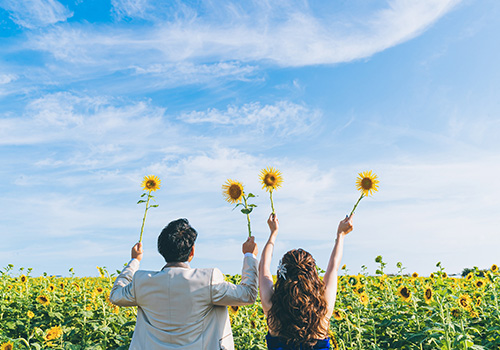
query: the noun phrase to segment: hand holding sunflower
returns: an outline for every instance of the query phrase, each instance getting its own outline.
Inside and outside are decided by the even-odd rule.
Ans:
[[[147,196],[147,200],[140,199],[136,204],[146,203],[146,206],[143,218],[141,229],[139,242],[143,241],[142,240],[143,232],[147,213],[150,208],[159,206],[157,204],[153,205],[149,205],[149,202],[154,196],[150,194],[160,188],[161,181],[158,177],[153,175],[149,175],[144,177],[142,184],[143,190],[147,191],[149,192],[141,194],[141,198]]]
[[[366,171],[358,174],[358,177],[356,181],[356,187],[361,193],[361,195],[354,207],[349,216],[351,216],[354,212],[362,198],[366,197],[370,195],[374,192],[378,191],[378,186],[379,182],[377,175],[371,171]]]

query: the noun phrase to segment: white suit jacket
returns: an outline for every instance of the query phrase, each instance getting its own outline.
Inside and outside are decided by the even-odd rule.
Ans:
[[[168,350],[172,349],[195,350],[234,350],[234,345],[227,307],[229,305],[237,306],[255,303],[258,291],[257,286],[258,281],[257,260],[254,256],[245,256],[243,266],[241,284],[237,285],[225,281],[222,272],[216,268],[197,269],[180,267],[167,267],[160,271],[138,271],[140,261],[133,259],[116,279],[109,298],[112,303],[119,306],[137,306],[137,321],[129,350]]]

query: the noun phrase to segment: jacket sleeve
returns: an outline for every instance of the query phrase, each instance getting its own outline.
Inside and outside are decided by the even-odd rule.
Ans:
[[[134,274],[138,270],[139,266],[139,261],[133,258],[116,279],[114,283],[113,287],[110,293],[109,299],[111,303],[120,306],[137,306],[136,298],[135,293],[135,287],[133,281]]]
[[[257,298],[258,290],[257,286],[258,280],[257,260],[255,257],[245,256],[243,264],[242,275],[242,279],[240,284],[236,285],[225,281],[224,276],[220,270],[216,268],[212,270],[211,285],[211,300],[214,305],[239,306],[253,304]]]

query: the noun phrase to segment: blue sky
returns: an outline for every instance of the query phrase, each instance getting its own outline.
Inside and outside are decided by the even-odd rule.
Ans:
[[[193,267],[218,267],[227,274],[241,271],[241,243],[246,239],[246,218],[223,200],[220,187],[228,177],[243,182],[246,191],[258,194],[251,226],[261,249],[267,238],[268,197],[259,184],[259,170],[270,165],[282,170],[285,185],[273,195],[281,224],[274,260],[290,249],[300,247],[312,252],[320,266],[326,266],[338,222],[350,211],[358,196],[354,184],[358,172],[371,169],[380,176],[380,192],[362,201],[355,216],[355,229],[346,240],[343,260],[354,274],[365,264],[373,274],[376,255],[382,255],[393,273],[399,260],[410,272],[431,273],[439,260],[450,274],[471,266],[486,268],[499,262],[500,228],[498,174],[500,170],[500,68],[500,3],[494,0],[288,1],[230,1],[72,0],[0,0],[0,189],[4,197],[0,204],[0,266],[32,267],[35,273],[66,275],[72,266],[81,277],[97,275],[96,265],[115,271],[128,261],[131,246],[137,241],[144,208],[138,204],[143,175],[155,174],[162,179],[162,189],[155,193],[158,207],[149,212],[144,235],[145,254],[143,269],[160,269],[164,263],[156,251],[156,236],[169,221],[186,216],[199,233]]]

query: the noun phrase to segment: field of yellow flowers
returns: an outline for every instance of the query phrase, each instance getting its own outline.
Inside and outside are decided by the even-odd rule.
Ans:
[[[489,271],[473,271],[463,278],[449,278],[439,264],[436,272],[427,277],[422,277],[417,274],[403,275],[403,269],[399,263],[400,275],[386,276],[381,256],[376,258],[380,266],[375,276],[369,276],[365,269],[359,274],[351,275],[345,267],[339,281],[337,302],[330,329],[332,349],[500,349],[500,314],[498,301],[500,278],[497,265],[492,265]],[[0,283],[0,350],[27,349],[127,349],[134,329],[136,309],[132,308],[119,308],[109,303],[108,296],[114,279],[105,269],[99,268],[101,277],[91,278],[30,277],[30,269],[15,272],[10,264],[1,272]],[[260,302],[253,305],[237,308],[229,308],[234,336],[236,349],[266,349],[264,338],[267,330]],[[227,276],[228,280],[239,284],[240,276]]]

